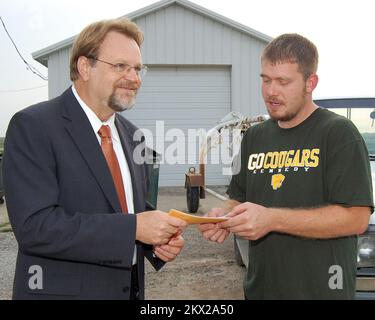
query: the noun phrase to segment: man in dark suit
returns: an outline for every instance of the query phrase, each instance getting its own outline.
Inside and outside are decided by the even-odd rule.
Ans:
[[[132,139],[137,128],[116,112],[127,110],[133,105],[145,68],[142,64],[140,46],[143,40],[143,34],[135,24],[125,19],[96,22],[85,28],[77,38],[72,50],[70,75],[74,85],[57,98],[27,108],[15,114],[10,123],[7,131],[3,164],[4,182],[9,216],[19,247],[14,283],[13,298],[18,299],[144,299],[144,256],[158,269],[166,262],[174,259],[182,249],[184,242],[180,232],[187,225],[182,220],[171,217],[160,211],[146,211],[147,177],[145,164],[139,161],[139,156],[134,152],[140,144]]]

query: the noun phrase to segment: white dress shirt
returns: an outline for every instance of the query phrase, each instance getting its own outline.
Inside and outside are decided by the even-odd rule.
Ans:
[[[98,132],[102,125],[107,125],[110,127],[111,131],[113,145],[120,167],[124,186],[127,205],[128,210],[129,214],[134,214],[134,207],[133,196],[132,181],[130,171],[128,165],[118,132],[114,122],[115,120],[115,114],[112,115],[107,121],[103,122],[101,121],[91,108],[88,107],[85,103],[79,96],[73,84],[72,89],[73,93],[86,115],[90,123],[97,138],[99,144],[101,145],[101,138],[98,133]],[[133,259],[133,264],[137,263],[136,262],[136,247],[135,247]]]

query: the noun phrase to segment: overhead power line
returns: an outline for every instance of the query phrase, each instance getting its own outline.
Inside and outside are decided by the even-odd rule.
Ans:
[[[0,93],[4,93],[19,92],[32,90],[42,88],[47,87],[47,85],[44,85],[35,87],[21,89],[9,90],[0,90]]]
[[[4,28],[5,31],[11,41],[17,52],[20,57],[27,67],[28,71],[29,70],[42,79],[47,81],[49,79],[45,76],[38,70],[33,66],[27,62],[18,49],[15,43],[9,33],[1,16],[0,15],[0,19]]]

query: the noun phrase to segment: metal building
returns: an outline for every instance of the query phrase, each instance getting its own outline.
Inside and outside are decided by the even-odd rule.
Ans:
[[[266,111],[261,95],[260,84],[260,55],[264,47],[272,38],[186,0],[164,0],[126,15],[140,26],[146,36],[142,49],[143,62],[150,69],[143,81],[136,105],[132,110],[123,112],[123,116],[131,120],[139,127],[151,130],[155,137],[156,121],[164,121],[164,133],[158,129],[158,134],[167,138],[164,148],[156,148],[159,153],[165,154],[167,148],[177,140],[174,134],[185,133],[186,139],[180,147],[187,152],[176,158],[177,164],[162,164],[160,170],[160,186],[182,186],[184,182],[184,172],[192,165],[188,163],[188,144],[198,144],[192,139],[187,138],[188,129],[211,128],[224,116],[231,111],[237,111],[246,115],[257,115]],[[71,85],[69,77],[69,56],[74,37],[72,37],[34,53],[33,58],[48,67],[49,87],[49,97],[53,99]],[[223,176],[220,164],[212,164],[208,162],[206,183],[210,185],[223,185],[229,181],[229,176]],[[173,153],[173,148],[168,150]]]

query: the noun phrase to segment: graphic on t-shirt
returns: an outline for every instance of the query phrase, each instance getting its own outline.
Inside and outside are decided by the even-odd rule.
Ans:
[[[262,170],[261,174],[266,170],[268,170],[268,173],[274,173],[275,168],[276,169],[303,168],[307,168],[318,167],[319,163],[319,159],[320,149],[315,148],[313,149],[301,149],[285,151],[271,151],[266,153],[262,153],[250,154],[248,162],[248,170],[253,171],[254,174],[258,170]],[[285,172],[289,172],[289,170],[285,170]]]
[[[281,174],[274,174],[272,177],[271,181],[271,185],[273,189],[273,190],[277,190],[277,189],[281,188],[282,184],[285,179],[285,176]]]

